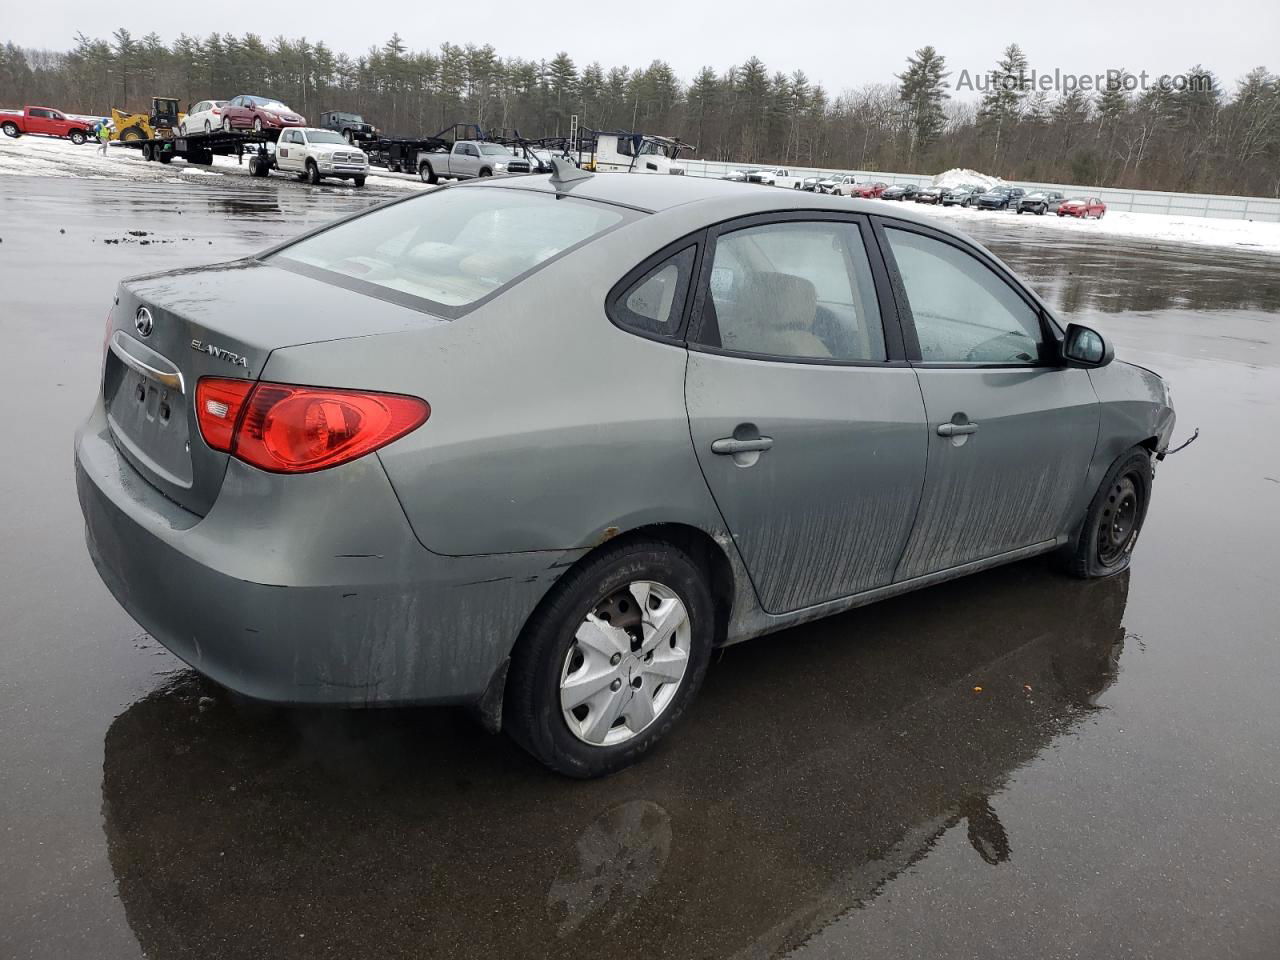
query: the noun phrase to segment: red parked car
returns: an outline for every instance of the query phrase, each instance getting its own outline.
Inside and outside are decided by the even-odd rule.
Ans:
[[[879,198],[888,187],[887,183],[881,182],[872,182],[868,183],[857,183],[852,186],[849,195],[854,197],[867,198]]]
[[[267,130],[277,130],[289,127],[305,126],[307,119],[282,103],[271,98],[246,95],[240,95],[227,102],[222,108],[222,129],[229,132],[235,129],[252,129],[256,132]]]
[[[83,120],[69,118],[56,109],[36,106],[26,106],[20,113],[16,111],[0,111],[0,128],[7,136],[15,138],[25,133],[70,139],[76,145],[82,144],[92,136],[91,124]]]
[[[1058,216],[1071,216],[1083,219],[1092,217],[1100,219],[1106,214],[1106,204],[1100,198],[1072,198],[1061,203],[1058,207],[1057,212]]]

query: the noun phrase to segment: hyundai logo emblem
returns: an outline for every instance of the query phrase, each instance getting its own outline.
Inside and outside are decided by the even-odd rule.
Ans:
[[[147,307],[143,306],[138,308],[135,317],[135,327],[140,336],[147,337],[152,333],[154,326],[153,316]]]

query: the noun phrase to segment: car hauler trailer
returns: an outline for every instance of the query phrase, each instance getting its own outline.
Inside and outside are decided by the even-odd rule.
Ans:
[[[238,156],[242,163],[247,156],[251,176],[266,177],[273,165],[274,160],[268,146],[278,139],[280,131],[264,130],[260,133],[249,131],[224,131],[220,129],[209,132],[122,141],[123,146],[141,151],[145,160],[168,164],[175,156],[195,165],[211,166],[215,155]]]

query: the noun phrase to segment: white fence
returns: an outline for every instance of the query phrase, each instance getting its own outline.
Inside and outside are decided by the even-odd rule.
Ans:
[[[1280,222],[1280,199],[1103,188],[1065,184],[1006,181],[1011,185],[1025,188],[1029,191],[1041,189],[1058,190],[1068,196],[1089,196],[1101,198],[1107,205],[1109,210],[1174,215]],[[825,175],[829,173],[850,173],[860,180],[874,180],[890,184],[905,183],[928,185],[933,179],[928,175],[894,173],[878,171],[836,170],[789,166],[788,170],[795,176]],[[771,166],[681,159],[681,164],[686,167],[690,176],[721,177],[733,170],[775,169]]]

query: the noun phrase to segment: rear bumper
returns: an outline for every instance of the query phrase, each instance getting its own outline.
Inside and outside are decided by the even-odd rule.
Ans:
[[[275,477],[233,460],[214,508],[203,518],[182,509],[149,485],[117,451],[99,407],[76,437],[76,478],[90,555],[106,586],[130,615],[168,649],[206,677],[247,696],[275,702],[362,705],[476,702],[508,655],[522,625],[567,559],[563,554],[534,553],[467,558],[446,558],[424,550],[413,535],[377,457],[371,456],[336,469],[298,477]]]

